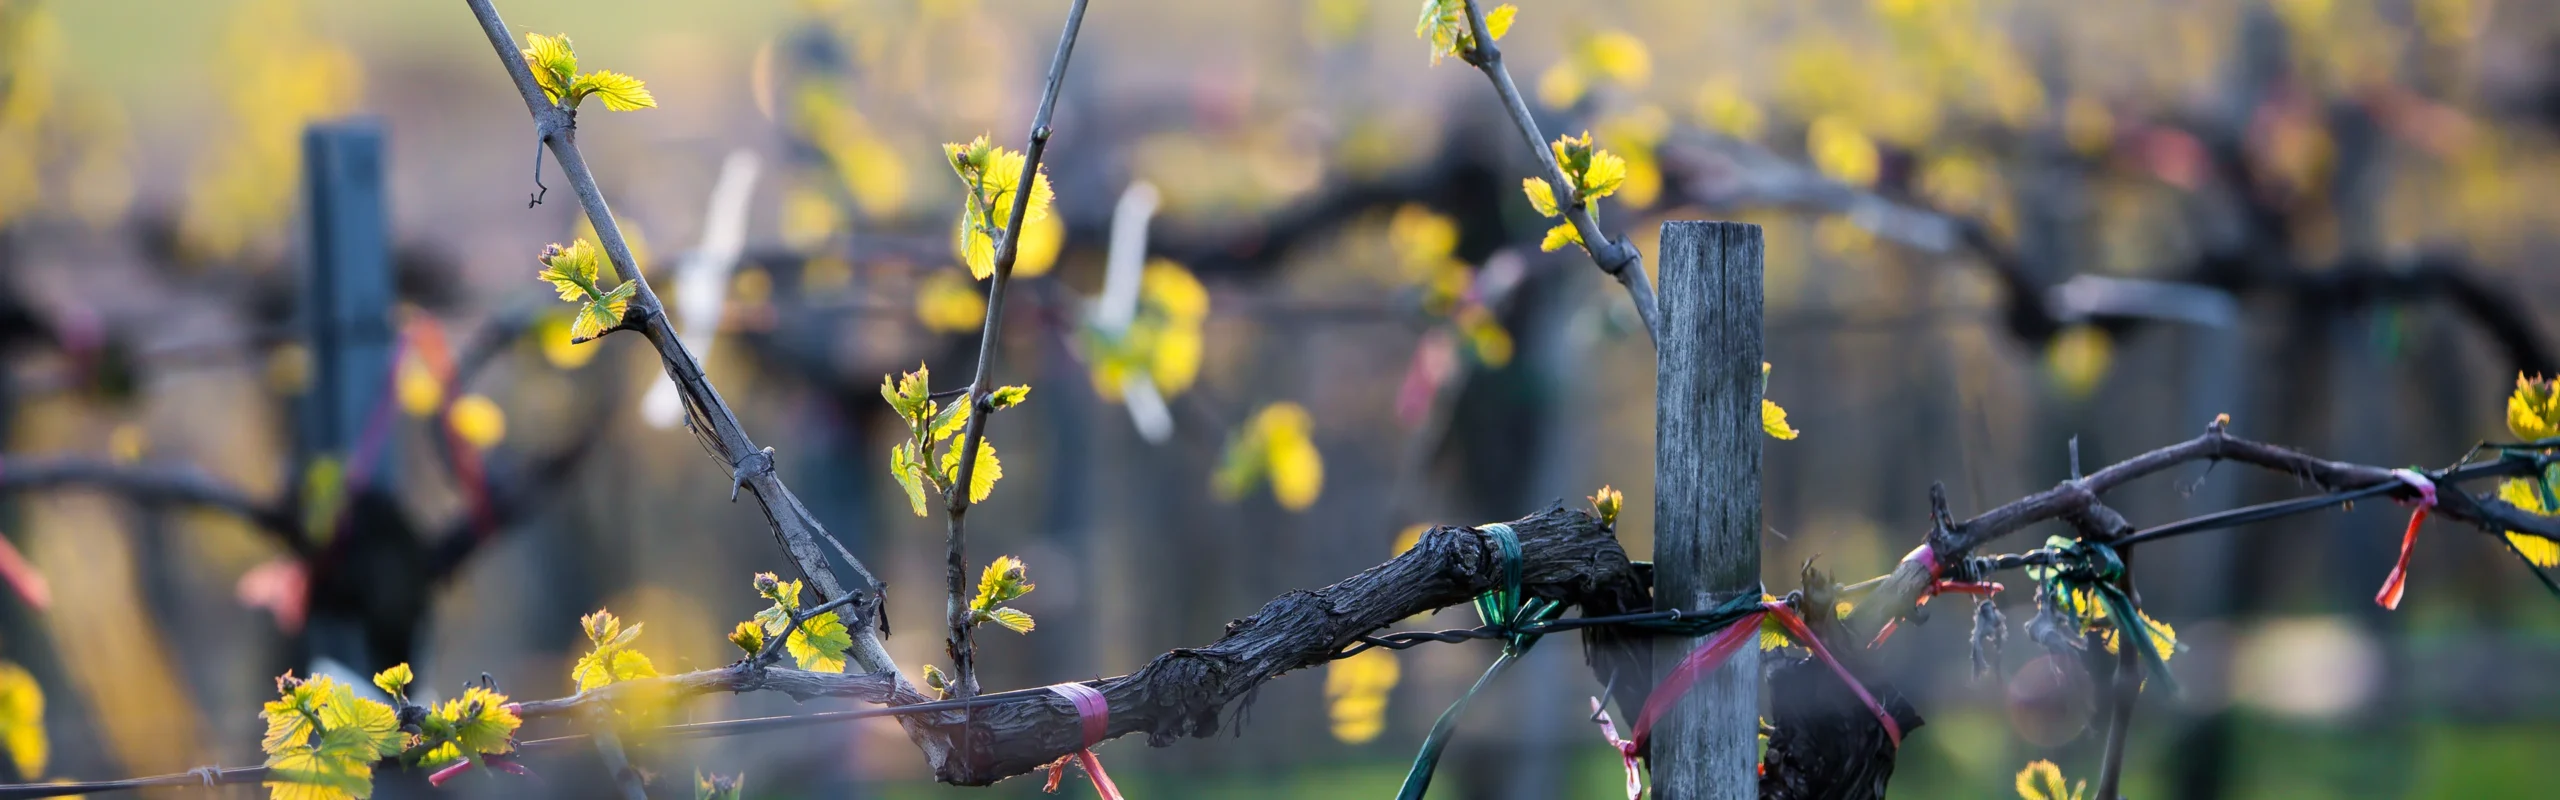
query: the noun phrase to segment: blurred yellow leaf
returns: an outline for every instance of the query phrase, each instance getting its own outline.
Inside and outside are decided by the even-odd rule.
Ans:
[[[937,270],[918,283],[916,302],[917,320],[929,330],[942,333],[960,333],[978,330],[984,322],[986,305],[975,284],[955,273]]]
[[[506,426],[504,411],[487,395],[473,393],[456,398],[450,412],[449,420],[453,430],[465,443],[477,449],[486,450],[500,443],[505,438]]]
[[[1064,222],[1056,216],[1045,216],[1037,220],[1026,221],[1021,236],[1014,273],[1015,277],[1037,277],[1049,273],[1063,249],[1065,230]]]
[[[1400,556],[1418,545],[1421,536],[1429,530],[1431,526],[1424,524],[1416,524],[1407,527],[1399,533],[1392,547],[1391,556]]]
[[[2086,156],[2102,155],[2112,144],[2115,131],[2113,118],[2105,105],[2090,95],[2075,95],[2066,103],[2063,119],[2064,140],[2075,150]]]
[[[1434,212],[1422,205],[1410,203],[1398,208],[1390,220],[1388,232],[1391,245],[1409,270],[1417,268],[1430,269],[1444,263],[1453,255],[1458,239],[1458,228],[1454,219]]]
[[[1819,117],[1808,127],[1806,151],[1819,170],[1832,178],[1857,186],[1871,186],[1879,176],[1881,159],[1876,144],[1858,129],[1845,117],[1836,114]]]
[[[442,403],[444,390],[442,384],[423,360],[412,353],[402,359],[397,370],[395,391],[401,408],[413,417],[426,417],[435,413]]]
[[[1400,667],[1394,651],[1384,648],[1373,648],[1355,655],[1329,662],[1326,666],[1325,692],[1332,733],[1339,742],[1356,745],[1375,740],[1385,729],[1388,698],[1400,679]]]
[[[110,433],[108,439],[108,449],[111,461],[118,464],[130,465],[140,461],[148,448],[149,440],[148,434],[144,427],[137,423],[119,423]]]
[[[778,232],[784,246],[795,251],[811,251],[825,243],[839,227],[840,215],[836,204],[822,192],[803,186],[794,186],[783,195],[777,220]]]
[[[2056,386],[2067,396],[2074,399],[2082,399],[2090,396],[2107,373],[2112,357],[2112,341],[2103,330],[2091,325],[2075,325],[2058,332],[2047,345],[2045,356],[2046,366]]]
[[[49,739],[44,728],[45,696],[30,672],[14,662],[0,661],[0,748],[5,748],[16,768],[16,774],[28,779],[43,775],[49,758]]]
[[[1263,407],[1229,442],[1211,484],[1218,496],[1231,500],[1239,497],[1257,483],[1268,481],[1276,501],[1287,510],[1300,511],[1311,506],[1321,493],[1323,478],[1322,458],[1310,437],[1311,420],[1304,408],[1294,403],[1280,402]]]
[[[1745,141],[1756,141],[1765,126],[1765,115],[1762,109],[1743,93],[1738,83],[1729,77],[1720,76],[1704,83],[1698,94],[1695,107],[1697,118],[1708,128]]]
[[[571,329],[575,313],[572,309],[569,313],[546,312],[542,314],[533,329],[545,361],[557,369],[574,370],[583,366],[593,359],[599,348],[580,346],[574,343]]]

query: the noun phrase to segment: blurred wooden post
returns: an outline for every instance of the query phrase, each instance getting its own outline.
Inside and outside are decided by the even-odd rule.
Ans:
[[[304,134],[305,266],[302,300],[310,378],[300,412],[296,455],[304,462],[324,454],[349,459],[390,386],[395,282],[391,267],[384,183],[383,133],[377,120],[360,119],[312,125]],[[346,474],[364,473],[372,485],[383,486],[394,483],[393,437],[385,430],[374,445],[369,468],[346,462]]]
[[[1727,222],[1673,221],[1662,225],[1658,354],[1655,567],[1657,608],[1708,609],[1743,593],[1758,593],[1762,429],[1760,423],[1763,339],[1763,237],[1759,226]],[[1657,721],[1652,732],[1651,766],[1656,796],[1665,800],[1734,800],[1757,797],[1757,726],[1760,678],[1757,647],[1745,646]],[[1663,638],[1656,648],[1657,675],[1665,674],[1703,639]]]

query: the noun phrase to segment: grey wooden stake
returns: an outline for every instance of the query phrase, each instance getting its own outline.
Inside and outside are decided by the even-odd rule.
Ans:
[[[359,118],[311,125],[304,133],[305,268],[302,313],[313,376],[299,412],[298,456],[305,460],[324,455],[338,457],[349,471],[364,470],[372,486],[394,484],[394,436],[381,436],[369,465],[347,464],[390,385],[395,285],[391,262],[384,176],[384,136],[378,119]]]
[[[1763,339],[1763,237],[1759,226],[1727,222],[1675,221],[1662,225],[1658,357],[1655,570],[1657,607],[1709,609],[1741,593],[1758,593],[1762,431],[1760,423]],[[1755,772],[1760,679],[1757,647],[1745,646],[1680,700],[1652,729],[1650,763],[1655,795],[1662,800],[1739,800],[1758,797]],[[1665,637],[1656,646],[1657,675],[1664,675],[1703,640]]]

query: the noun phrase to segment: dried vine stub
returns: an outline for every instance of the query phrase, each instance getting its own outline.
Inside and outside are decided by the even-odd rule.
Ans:
[[[2007,711],[2013,727],[2023,740],[2040,747],[2053,747],[2070,742],[2081,734],[2094,714],[2094,683],[2085,669],[2073,659],[2047,654],[2032,659],[2011,676],[2007,686]]]

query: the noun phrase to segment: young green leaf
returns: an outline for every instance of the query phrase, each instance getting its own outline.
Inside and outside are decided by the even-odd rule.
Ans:
[[[545,92],[548,100],[556,104],[567,94],[575,79],[577,62],[571,43],[564,34],[558,37],[529,32],[527,39],[529,46],[522,51],[537,82]]]
[[[1554,217],[1560,215],[1560,210],[1552,187],[1544,178],[1531,177],[1523,179],[1523,189],[1534,210],[1542,217]]]
[[[1463,57],[1475,48],[1472,26],[1467,16],[1465,0],[1424,0],[1415,36],[1428,40],[1432,47],[1432,62],[1435,66],[1445,57]],[[1487,32],[1495,41],[1502,39],[1515,21],[1517,8],[1505,3],[1488,11],[1484,15]]]
[[[1017,599],[1035,589],[1036,585],[1028,581],[1026,564],[1014,557],[1008,555],[999,557],[984,567],[971,606],[972,610],[985,611],[993,608],[998,604]]]
[[[569,90],[573,99],[592,95],[599,98],[609,111],[627,111],[657,107],[654,98],[641,79],[615,72],[602,70],[579,76]]]
[[[577,72],[577,58],[568,37],[527,34],[528,45],[522,52],[537,83],[543,90],[548,101],[574,112],[587,96],[599,96],[610,111],[625,111],[656,107],[655,100],[641,80],[624,74],[605,70],[582,74]]]
[[[405,662],[376,674],[372,679],[373,684],[395,699],[405,697],[405,687],[414,681],[412,668]]]
[[[1799,432],[1788,424],[1786,410],[1764,397],[1761,417],[1766,435],[1781,440],[1792,440],[1798,438]]]
[[[752,621],[744,621],[737,623],[727,640],[750,656],[761,653],[767,642],[762,625]]]
[[[923,481],[925,477],[923,465],[919,463],[914,453],[914,442],[902,442],[892,447],[891,472],[909,499],[913,513],[920,518],[928,516],[926,495]]]
[[[1002,409],[1017,405],[1025,400],[1030,390],[1028,386],[1017,385],[1000,387],[988,396],[992,408]]]
[[[505,753],[514,749],[513,736],[522,721],[513,710],[507,696],[484,687],[475,686],[466,690],[463,696],[445,701],[430,714],[430,725],[448,733],[451,744],[471,754]]]
[[[632,643],[640,633],[643,625],[635,624],[624,630],[619,619],[606,610],[601,610],[581,618],[581,624],[594,647],[573,666],[573,679],[578,683],[578,691],[587,692],[624,681],[654,677],[659,674],[648,657],[633,648]]]
[[[847,662],[846,651],[853,645],[850,633],[839,617],[831,612],[808,618],[785,642],[785,650],[794,657],[800,669],[821,672],[840,673],[845,670]]]
[[[2509,399],[2507,421],[2510,432],[2523,441],[2535,441],[2560,437],[2560,386],[2547,379],[2530,379],[2519,373],[2516,388]]]
[[[963,399],[933,412],[931,416],[932,421],[926,437],[928,441],[943,442],[963,430],[972,412],[970,404]]]
[[[991,494],[992,486],[1004,475],[992,442],[980,441],[969,483],[969,496],[972,503],[982,502]],[[954,486],[958,480],[958,465],[961,448],[956,444],[945,449],[942,458],[942,473],[944,486]]]
[[[999,607],[986,612],[982,616],[984,621],[993,623],[1019,634],[1026,634],[1034,630],[1036,624],[1030,614],[1010,607]]]
[[[993,276],[997,236],[1004,233],[1026,161],[1025,155],[991,143],[983,134],[968,144],[945,143],[946,158],[964,185],[964,204],[954,231],[954,253],[962,258],[974,277],[982,280]],[[1044,170],[1035,175],[1024,218],[1026,224],[1046,218],[1055,195]]]
[[[1541,242],[1541,251],[1552,252],[1569,245],[1577,245],[1583,243],[1578,231],[1570,222],[1556,224],[1546,232]]]

